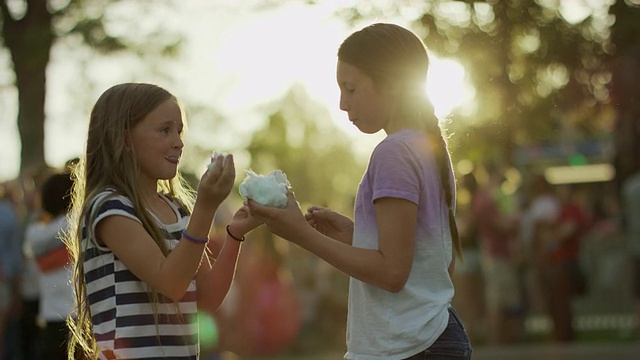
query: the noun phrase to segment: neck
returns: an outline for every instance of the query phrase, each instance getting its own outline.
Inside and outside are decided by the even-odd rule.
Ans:
[[[142,200],[148,203],[158,198],[157,187],[157,181],[149,179],[140,179],[139,184],[139,189]]]
[[[387,125],[384,129],[387,135],[389,135],[405,129],[409,129],[413,130],[424,131],[426,130],[426,126],[424,120],[418,113],[414,115],[401,115],[392,117],[389,121]]]

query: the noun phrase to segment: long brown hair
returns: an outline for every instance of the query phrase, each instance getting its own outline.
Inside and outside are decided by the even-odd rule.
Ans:
[[[376,86],[398,85],[402,94],[400,107],[401,116],[406,115],[413,116],[417,113],[423,121],[428,134],[435,145],[434,153],[438,165],[440,177],[448,208],[449,216],[449,225],[456,256],[462,259],[462,250],[454,215],[455,197],[454,190],[455,180],[451,174],[451,161],[446,141],[431,103],[425,95],[425,86],[429,65],[429,59],[425,45],[414,33],[400,26],[386,23],[376,23],[353,33],[343,41],[338,51],[339,60],[354,66],[373,79]]]
[[[77,227],[65,235],[65,242],[69,248],[74,267],[73,275],[76,300],[76,318],[68,317],[67,322],[72,334],[68,347],[69,358],[74,358],[79,348],[86,358],[97,358],[97,345],[93,333],[91,314],[87,300],[83,261],[83,251],[87,246],[89,239],[96,240],[90,225],[95,219],[95,215],[90,214],[89,208],[93,199],[101,192],[111,188],[115,194],[122,195],[130,199],[137,215],[145,229],[153,238],[163,254],[167,255],[169,251],[159,227],[147,211],[137,188],[139,172],[135,151],[132,147],[125,146],[129,132],[152,111],[165,101],[171,99],[178,101],[174,96],[164,89],[155,85],[142,83],[125,83],[111,87],[102,94],[94,105],[91,113],[85,154],[72,169],[75,180],[72,195],[71,225]],[[185,212],[191,213],[194,196],[193,191],[179,173],[172,180],[158,180],[158,191],[168,195],[179,203]],[[154,306],[158,300],[158,292],[149,289],[149,296]],[[85,226],[87,241],[82,241],[82,230]],[[100,204],[93,204],[96,209]]]

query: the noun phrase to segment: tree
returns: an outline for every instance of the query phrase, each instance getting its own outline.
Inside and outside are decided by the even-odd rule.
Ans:
[[[617,1],[610,9],[611,14],[615,16],[615,22],[612,27],[612,34],[611,39],[614,51],[610,64],[613,71],[613,98],[612,102],[616,110],[616,155],[614,163],[616,168],[618,185],[624,182],[627,177],[640,169],[640,140],[640,89],[636,81],[640,76],[640,70],[637,65],[640,60],[640,8],[628,6],[624,1]]]
[[[19,99],[17,120],[21,143],[20,171],[40,169],[45,166],[44,137],[46,86],[46,71],[52,47],[62,38],[77,36],[85,44],[101,52],[112,52],[135,48],[150,50],[164,54],[172,53],[176,50],[180,40],[174,36],[166,37],[162,34],[155,34],[137,42],[124,34],[112,35],[107,26],[115,21],[113,17],[107,17],[104,9],[108,6],[126,3],[119,0],[71,0],[64,2],[44,0],[0,0],[0,21],[2,25],[0,35],[0,45],[5,46],[10,52]],[[136,6],[148,6],[148,2],[138,2]]]

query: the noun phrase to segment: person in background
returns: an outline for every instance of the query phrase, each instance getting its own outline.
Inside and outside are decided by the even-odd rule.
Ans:
[[[586,293],[586,282],[578,260],[582,239],[589,229],[591,222],[585,193],[576,187],[569,185],[563,185],[558,187],[556,192],[560,201],[560,209],[554,225],[553,234],[543,246],[544,257],[540,268],[541,280],[543,285],[542,294],[546,301],[547,311],[553,322],[552,340],[559,342],[573,341],[575,337],[573,326],[573,311],[572,301],[574,297]]]
[[[487,344],[492,345],[511,343],[519,341],[522,335],[521,307],[522,305],[518,288],[517,273],[514,260],[518,221],[512,206],[508,206],[503,202],[505,196],[501,189],[502,182],[504,178],[502,171],[496,166],[487,166],[485,180],[479,184],[478,189],[471,205],[473,214],[478,225],[478,233],[481,251],[481,265],[484,282],[484,291],[486,338]]]
[[[39,273],[39,292],[40,296],[38,317],[43,323],[44,327],[41,331],[39,350],[49,359],[67,359],[67,341],[70,334],[66,325],[66,318],[71,315],[74,304],[74,296],[73,289],[70,285],[72,268],[69,259],[69,254],[65,245],[62,240],[62,236],[69,228],[68,217],[71,201],[70,194],[73,182],[69,173],[52,174],[44,183],[40,191],[42,211],[39,221],[32,222],[27,228],[25,236],[25,247],[27,255],[36,261]]]
[[[21,218],[22,249],[24,262],[21,286],[22,303],[21,307],[19,331],[20,335],[20,359],[25,360],[42,359],[41,348],[42,343],[41,339],[42,333],[40,329],[41,323],[39,319],[40,296],[39,271],[36,263],[25,240],[25,235],[28,227],[35,222],[41,221],[45,215],[42,210],[41,201],[41,191],[42,183],[52,174],[50,169],[46,168],[34,174],[22,176],[20,190],[23,207]]]
[[[13,346],[4,343],[6,330],[11,322],[20,312],[20,287],[22,268],[22,259],[20,229],[20,222],[17,213],[17,205],[12,193],[9,191],[8,184],[0,184],[0,354],[5,355],[7,350]]]
[[[478,186],[476,178],[472,172],[463,176],[459,182],[459,198],[456,214],[464,261],[456,266],[453,279],[456,290],[453,304],[460,315],[465,321],[466,328],[472,343],[479,343],[484,340],[486,334],[484,325],[485,309],[486,305],[484,299],[484,279],[481,264],[481,252],[478,220],[473,211],[472,205],[477,194]]]
[[[640,336],[640,171],[637,172],[627,178],[623,184],[622,191],[623,217],[628,238],[629,248],[632,259],[632,268],[633,290],[636,301],[637,320],[638,328],[638,333]]]
[[[524,253],[530,254],[527,259],[528,273],[527,299],[532,308],[544,313],[548,311],[548,307],[544,292],[546,288],[545,281],[545,273],[548,260],[547,244],[553,243],[556,233],[556,226],[562,208],[562,204],[553,187],[542,174],[534,174],[530,180],[530,200],[524,214],[520,230],[521,244]]]
[[[288,193],[288,206],[284,209],[262,206],[249,199],[250,213],[265,222],[273,233],[304,248],[350,276],[346,359],[381,360],[422,359],[447,355],[451,359],[470,359],[472,351],[464,326],[451,304],[454,288],[451,277],[455,264],[454,254],[461,255],[461,248],[454,217],[456,199],[454,178],[447,146],[432,105],[425,94],[425,85],[429,64],[428,54],[422,41],[411,31],[394,24],[376,23],[353,33],[342,43],[338,51],[337,80],[340,91],[340,108],[347,113],[350,121],[363,133],[372,134],[382,130],[387,135],[374,149],[356,195],[354,220],[325,208],[312,206],[303,214],[293,193]]]

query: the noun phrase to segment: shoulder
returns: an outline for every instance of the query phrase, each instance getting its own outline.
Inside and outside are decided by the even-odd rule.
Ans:
[[[104,215],[124,215],[128,217],[136,217],[135,209],[131,200],[127,197],[118,193],[112,189],[107,189],[96,194],[90,201],[92,213],[97,217],[100,217]]]
[[[404,161],[420,158],[427,152],[430,150],[428,136],[420,132],[405,130],[390,135],[385,138],[375,147],[371,158],[375,160],[386,159],[390,159],[391,161],[395,161],[399,160]]]
[[[428,141],[428,137],[424,133],[417,131],[407,130],[403,130],[398,132],[391,134],[386,137],[377,145],[376,149],[383,148],[404,148],[409,149],[416,145],[424,144]]]

